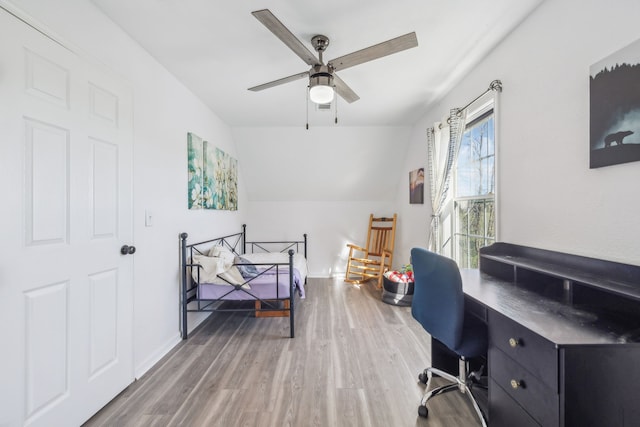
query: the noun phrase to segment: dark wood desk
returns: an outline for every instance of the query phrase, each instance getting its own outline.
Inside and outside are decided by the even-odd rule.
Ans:
[[[483,319],[488,327],[489,424],[493,426],[640,426],[640,267],[500,243],[481,250],[480,270],[461,270],[467,311]]]

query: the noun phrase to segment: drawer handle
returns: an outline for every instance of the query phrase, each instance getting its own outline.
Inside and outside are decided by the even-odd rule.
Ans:
[[[509,338],[509,343],[510,347],[515,348],[521,343],[519,339],[517,338]]]
[[[511,387],[515,390],[520,388],[524,389],[525,387],[524,381],[512,379],[510,382]]]

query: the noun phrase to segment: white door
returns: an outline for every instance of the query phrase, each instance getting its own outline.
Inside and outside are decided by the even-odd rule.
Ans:
[[[0,9],[0,402],[0,426],[73,426],[81,424],[133,381],[132,318],[133,256],[120,254],[122,244],[132,245],[132,90],[119,79]]]

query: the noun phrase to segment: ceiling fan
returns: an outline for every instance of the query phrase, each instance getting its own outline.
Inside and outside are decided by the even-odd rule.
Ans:
[[[268,9],[251,12],[254,16],[306,63],[312,68],[308,71],[302,72],[267,83],[248,88],[252,91],[259,91],[303,78],[309,76],[309,96],[312,101],[318,104],[326,104],[332,102],[334,95],[334,91],[349,103],[357,101],[359,97],[335,72],[411,48],[418,46],[416,33],[412,32],[331,60],[325,64],[323,60],[323,54],[329,44],[329,38],[323,35],[315,35],[311,40],[311,44],[318,54],[318,58],[275,17]]]

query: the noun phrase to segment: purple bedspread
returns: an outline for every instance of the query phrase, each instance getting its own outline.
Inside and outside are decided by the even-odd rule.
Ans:
[[[289,267],[279,267],[278,269],[272,268],[253,278],[246,278],[247,283],[251,289],[243,289],[235,290],[233,286],[229,285],[211,284],[202,284],[198,285],[199,299],[209,299],[214,300],[218,299],[239,301],[240,300],[273,299],[282,299],[290,297],[289,286]],[[302,299],[305,298],[304,283],[298,270],[294,267],[293,272],[293,277],[294,285]],[[259,268],[260,272],[265,270]]]

